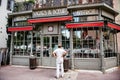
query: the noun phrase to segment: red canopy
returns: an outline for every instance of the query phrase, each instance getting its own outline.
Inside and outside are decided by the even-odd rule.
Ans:
[[[63,21],[67,21],[72,20],[72,16],[62,16],[58,17],[55,17],[43,18],[30,19],[28,19],[28,22],[31,23],[39,23],[46,22],[50,22]]]
[[[90,22],[76,23],[70,23],[66,24],[66,28],[77,28],[90,27],[104,27],[105,24],[104,21],[98,21],[96,22]],[[119,25],[112,23],[108,22],[106,26],[107,26],[114,29],[119,30],[120,30],[120,25]]]
[[[104,22],[85,22],[83,23],[70,23],[66,24],[66,28],[76,28],[89,27],[102,27],[104,24]]]
[[[116,24],[110,23],[109,21],[108,26],[108,27],[118,30],[120,30],[120,26]]]
[[[19,31],[28,31],[33,30],[33,27],[31,26],[26,26],[22,27],[10,27],[9,26],[8,31],[12,32]]]

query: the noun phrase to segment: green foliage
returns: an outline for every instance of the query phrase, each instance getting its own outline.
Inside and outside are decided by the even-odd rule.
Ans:
[[[33,3],[34,5],[35,1],[36,0],[30,0],[27,2],[32,3]]]

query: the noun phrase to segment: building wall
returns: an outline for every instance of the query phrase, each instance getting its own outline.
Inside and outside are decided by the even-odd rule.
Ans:
[[[6,48],[7,46],[7,39],[8,37],[6,32],[7,18],[7,13],[9,13],[11,12],[7,10],[7,0],[0,0],[2,1],[0,7],[0,48]]]
[[[113,0],[114,8],[120,13],[120,0]],[[118,51],[120,54],[120,31],[117,35],[118,45]],[[116,21],[115,19],[116,23],[120,24],[120,14],[116,17]]]

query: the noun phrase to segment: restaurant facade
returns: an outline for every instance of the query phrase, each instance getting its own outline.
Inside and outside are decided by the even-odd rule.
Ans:
[[[8,30],[11,34],[11,40],[10,55],[11,53],[10,59],[10,63],[14,65],[21,65],[28,66],[29,64],[29,60],[30,56],[34,55],[37,59],[37,66],[54,67],[55,67],[55,59],[52,55],[53,50],[57,49],[58,43],[61,43],[63,47],[68,53],[66,57],[69,61],[69,68],[72,69],[80,69],[95,70],[99,70],[104,72],[107,69],[118,66],[119,64],[119,58],[117,42],[117,34],[120,30],[120,25],[116,24],[115,22],[115,18],[118,14],[118,12],[114,10],[112,0],[59,0],[49,0],[51,1],[43,0],[39,0],[34,3],[31,8],[29,7],[28,7],[29,5],[21,11],[19,11],[15,8],[18,11],[8,14],[9,18],[12,23],[9,25]],[[27,9],[29,8],[32,10]]]

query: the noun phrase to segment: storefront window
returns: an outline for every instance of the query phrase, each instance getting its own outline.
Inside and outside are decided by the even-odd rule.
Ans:
[[[65,49],[69,49],[70,47],[70,31],[63,26],[61,27],[62,29],[61,33],[62,35],[62,45]]]
[[[100,53],[100,38],[99,31],[94,29],[95,28],[91,29],[93,28],[90,29],[86,28],[78,28],[80,29],[76,28],[78,29],[73,29],[73,52],[75,59],[76,57],[79,58],[98,58]]]
[[[115,41],[116,39],[115,33],[114,35],[111,31],[110,33],[110,30],[107,31],[103,32],[103,36],[104,38],[103,42],[104,52],[105,57],[112,57],[116,56],[116,48],[115,50],[116,46],[115,43],[117,42]]]
[[[62,38],[62,44],[63,48],[69,53],[65,56],[67,57],[70,57],[70,30],[67,29],[63,26],[65,25],[61,26],[61,30]]]
[[[29,31],[26,31],[22,32],[15,32],[14,35],[14,41],[13,39],[14,47],[14,51],[13,55],[28,56],[30,55],[31,51],[31,46],[32,48],[33,55],[38,56],[39,58],[40,54],[40,48],[41,50],[40,43],[41,45],[40,37],[40,33],[38,32],[33,32],[33,42],[31,42],[32,33]]]
[[[31,42],[31,33],[29,32],[15,32],[14,35],[13,46],[14,44],[14,51],[13,55],[22,55],[20,56],[25,55],[29,55],[30,53],[30,45],[29,45]]]
[[[33,31],[33,46],[32,51],[33,49],[33,55],[38,56],[36,57],[40,57],[41,47],[41,42],[40,35],[40,31]]]

